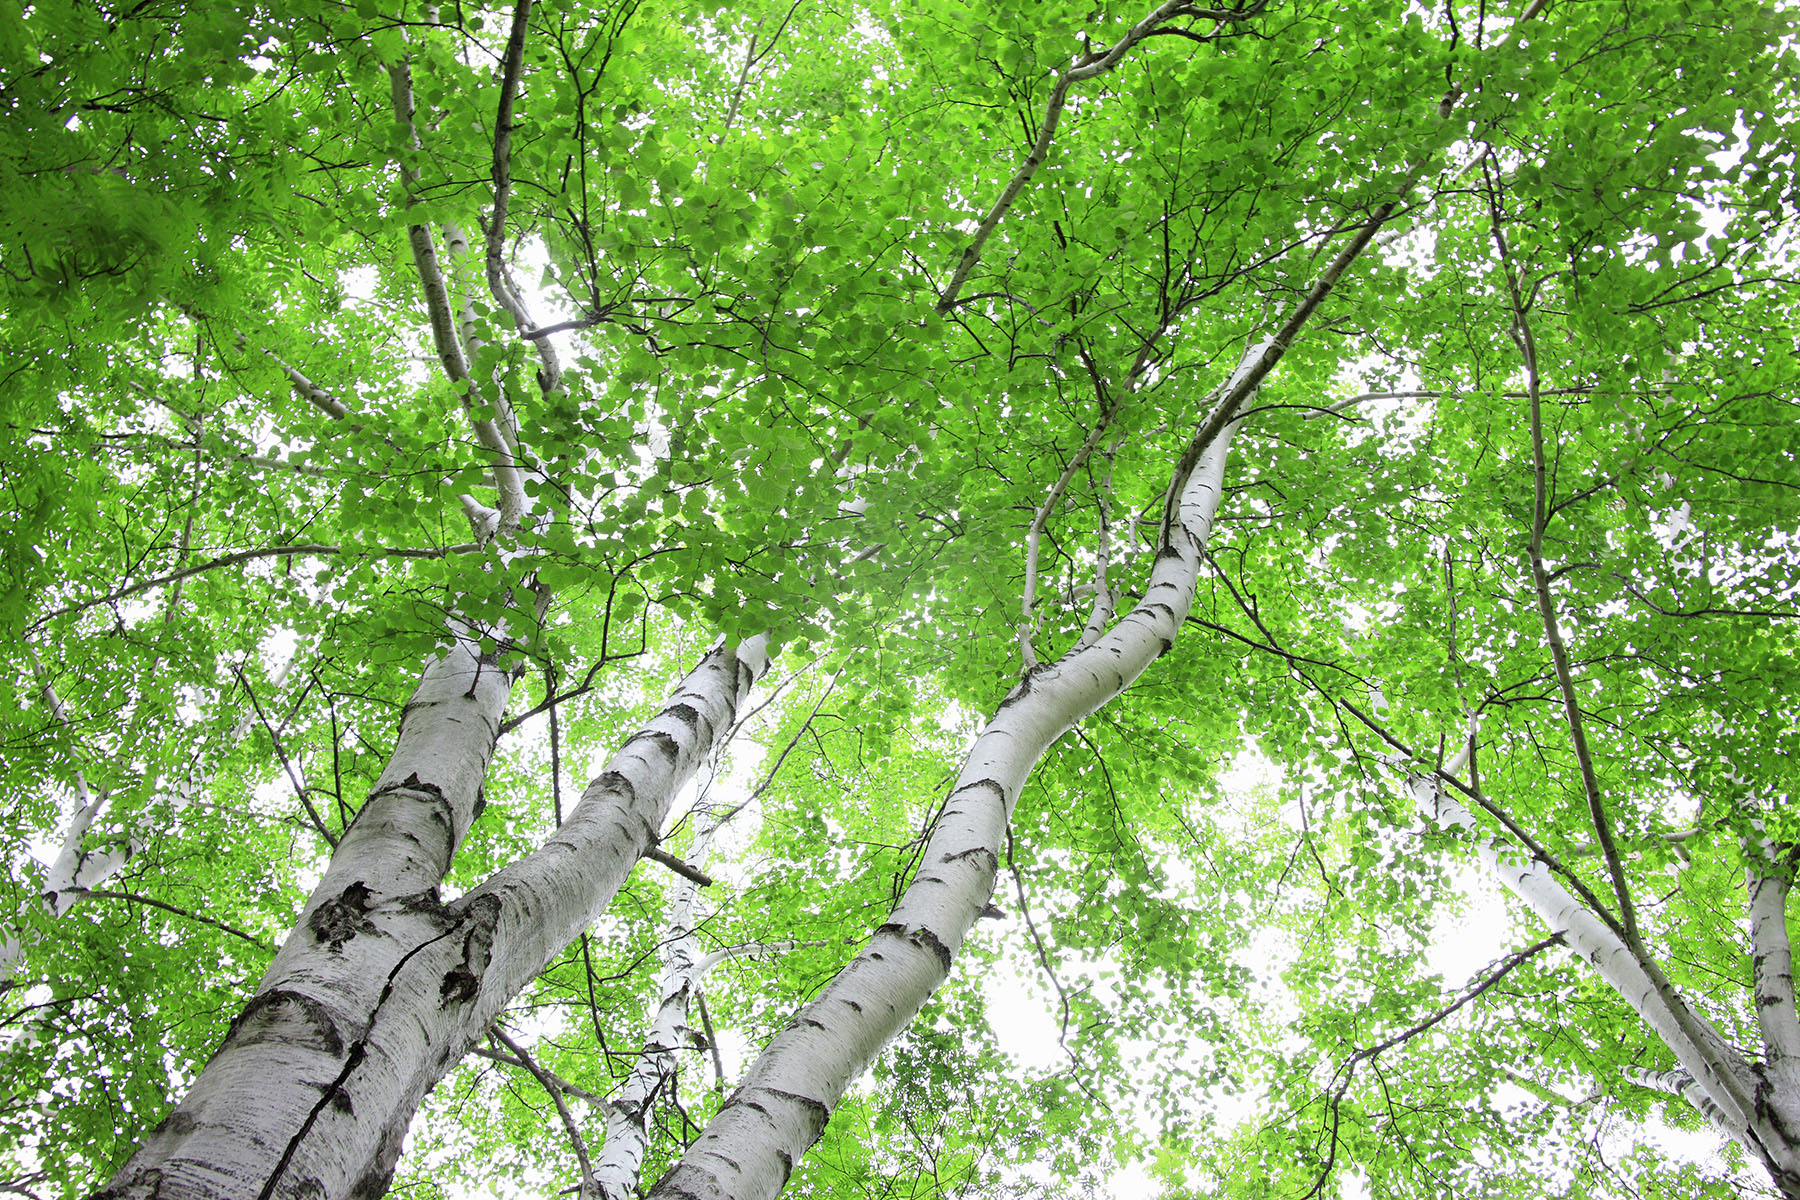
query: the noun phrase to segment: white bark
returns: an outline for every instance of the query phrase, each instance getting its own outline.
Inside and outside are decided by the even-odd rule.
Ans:
[[[449,907],[439,904],[435,891],[477,811],[480,789],[510,687],[508,675],[460,641],[428,666],[403,714],[395,752],[365,805],[342,839],[295,927],[221,1046],[174,1113],[149,1135],[103,1196],[238,1197],[302,1194],[313,1173],[306,1136],[343,1076],[363,1064],[372,1020],[399,1006],[420,1007],[418,995],[399,991],[401,966],[423,946],[446,938],[459,927]],[[365,1115],[397,1148],[411,1109],[393,1121],[378,1107]]]
[[[486,1031],[506,1002],[604,909],[659,826],[675,792],[728,728],[742,696],[768,664],[759,641],[713,652],[684,680],[667,706],[611,759],[560,830],[539,849],[452,903],[441,902],[436,890],[479,805],[479,790],[511,682],[460,642],[430,666],[404,716],[397,749],[375,792],[345,836],[299,925],[217,1053],[176,1112],[153,1133],[102,1196],[168,1200],[291,1197],[315,1200],[378,1196],[386,1189],[408,1125],[424,1095]]]
[[[1746,844],[1746,884],[1751,936],[1754,996],[1766,1061],[1770,1066],[1800,1060],[1800,1021],[1796,1015],[1791,946],[1787,924],[1787,912],[1792,883],[1776,863],[1777,848],[1767,841]]]
[[[698,1140],[650,1194],[654,1197],[774,1197],[785,1183],[795,1163],[818,1137],[844,1092],[946,977],[954,955],[990,897],[1010,814],[1030,771],[1049,746],[1078,722],[1118,695],[1172,644],[1190,606],[1220,494],[1231,424],[1178,484],[1179,517],[1151,572],[1144,600],[1099,640],[1025,676],[988,723],[966,759],[921,858],[922,866],[893,911],[862,952],[770,1044]]]
[[[603,1149],[591,1179],[600,1200],[628,1200],[636,1193],[649,1140],[649,1121],[653,1099],[674,1079],[676,1052],[688,1042],[688,1006],[711,962],[695,956],[694,911],[699,885],[691,878],[679,877],[670,901],[665,933],[667,941],[659,1002],[641,1049],[625,1081],[608,1104]],[[702,867],[717,829],[731,813],[709,804],[696,809],[697,828],[687,856],[694,867]]]
[[[469,372],[468,357],[459,338],[446,277],[428,226],[410,223],[407,236],[429,315],[434,344],[447,377],[458,389],[478,441],[488,451],[499,502],[502,530],[516,530],[528,508],[512,446],[496,422],[479,416],[482,401]],[[410,69],[403,63],[388,68],[392,101],[397,122],[407,130],[409,146],[416,153],[422,149],[414,122],[415,107]],[[416,169],[404,164],[401,171],[409,208],[416,202],[414,196],[420,178]]]
[[[1477,833],[1475,838],[1481,863],[1555,931],[1563,933],[1570,949],[1591,966],[1656,1034],[1679,1063],[1679,1072],[1636,1072],[1638,1081],[1686,1099],[1727,1136],[1738,1142],[1754,1161],[1761,1162],[1786,1195],[1800,1195],[1800,1145],[1791,1132],[1800,1130],[1794,1109],[1799,1098],[1785,1068],[1776,1074],[1745,1061],[1704,1017],[1673,992],[1659,987],[1647,968],[1616,933],[1568,891],[1544,862],[1524,856],[1517,848]],[[1446,791],[1435,775],[1421,773],[1406,782],[1422,813],[1446,826],[1476,827],[1469,811]],[[1466,746],[1444,769],[1454,773],[1466,758]]]

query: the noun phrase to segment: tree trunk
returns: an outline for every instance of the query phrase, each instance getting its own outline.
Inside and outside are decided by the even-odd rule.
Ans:
[[[1591,965],[1652,1030],[1679,1062],[1680,1070],[1636,1073],[1633,1081],[1684,1098],[1766,1170],[1785,1196],[1800,1199],[1800,1143],[1791,1065],[1785,1061],[1751,1064],[1718,1033],[1717,1029],[1643,963],[1622,938],[1564,886],[1545,863],[1511,845],[1477,833],[1477,852],[1484,867],[1565,939],[1576,956]],[[1442,825],[1476,828],[1468,809],[1446,792],[1436,775],[1424,774],[1409,778],[1407,786],[1422,812]],[[1444,768],[1453,773],[1463,763],[1466,750]],[[1751,899],[1760,897],[1752,874]]]
[[[964,762],[921,858],[922,865],[898,904],[864,949],[768,1046],[698,1140],[650,1193],[651,1198],[773,1198],[801,1156],[816,1141],[844,1092],[946,978],[955,954],[991,895],[1010,815],[1029,773],[1052,743],[1131,684],[1148,666],[1170,648],[1191,604],[1218,501],[1232,425],[1227,425],[1179,487],[1179,517],[1151,572],[1145,599],[1098,641],[1026,674],[993,715]]]
[[[509,999],[603,910],[659,829],[674,794],[729,729],[739,703],[769,661],[759,640],[708,654],[657,716],[607,763],[563,826],[539,849],[455,901],[442,903],[437,889],[481,804],[480,789],[511,683],[506,674],[459,642],[429,666],[404,714],[396,752],[262,983],[183,1102],[152,1134],[99,1197],[211,1200],[373,1198],[385,1193],[408,1126],[425,1093],[464,1056]]]

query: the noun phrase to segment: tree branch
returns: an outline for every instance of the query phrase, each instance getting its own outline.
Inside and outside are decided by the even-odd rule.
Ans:
[[[1395,1035],[1375,1045],[1355,1052],[1335,1073],[1336,1086],[1327,1102],[1330,1141],[1325,1160],[1313,1185],[1300,1200],[1308,1200],[1320,1194],[1335,1166],[1339,1141],[1339,1127],[1341,1103],[1351,1084],[1356,1067],[1363,1062],[1373,1060],[1386,1051],[1427,1031],[1490,990],[1516,968],[1550,947],[1563,944],[1563,936],[1560,931],[1506,957],[1490,966],[1490,973],[1451,1003]]]
[[[52,610],[36,620],[32,628],[38,628],[51,620],[107,604],[204,573],[270,557],[363,555],[378,557],[433,559],[480,551],[481,547],[474,543],[462,543],[440,548],[388,547],[354,547],[349,549],[331,544],[307,543],[233,552],[175,572],[141,581],[88,600],[78,602]]]
[[[1066,465],[1042,502],[1036,509],[1026,535],[1025,579],[1021,599],[1021,617],[1018,636],[1024,668],[1029,671],[1037,666],[1038,660],[1031,638],[1036,626],[1035,611],[1041,537],[1052,512],[1074,476],[1080,469],[1107,429],[1112,413],[1109,405],[1101,413],[1092,431]]]
[[[262,939],[223,922],[154,898],[134,893],[104,889],[90,889],[82,888],[77,890],[81,898],[94,899],[114,899],[142,904],[212,927],[246,942],[266,953],[273,954],[276,948]]]
[[[1608,814],[1601,795],[1591,749],[1588,743],[1567,651],[1559,625],[1543,555],[1544,536],[1551,511],[1541,406],[1540,379],[1535,339],[1502,227],[1498,186],[1488,166],[1483,163],[1492,234],[1504,277],[1512,313],[1511,335],[1522,356],[1526,376],[1533,461],[1533,515],[1529,545],[1530,569],[1539,612],[1551,655],[1592,824],[1606,864],[1618,904],[1625,939],[1641,960],[1650,958],[1639,933],[1636,914]]]
[[[711,886],[715,881],[696,867],[692,866],[673,855],[655,847],[647,847],[642,854],[643,858],[659,863],[677,874],[703,887]]]
[[[515,1056],[517,1062],[533,1075],[551,1099],[568,1136],[579,1165],[580,1183],[577,1192],[579,1200],[589,1200],[593,1193],[591,1163],[584,1140],[577,1125],[562,1098],[563,1090],[558,1081],[540,1068],[522,1046],[512,1039],[496,1023],[489,1034]]]
[[[1090,52],[1074,65],[1062,72],[1053,88],[1035,140],[1027,156],[981,222],[939,298],[934,310],[942,316],[956,306],[958,295],[981,256],[982,249],[1047,156],[1072,86],[1110,71],[1116,67],[1130,49],[1151,34],[1165,21],[1175,16],[1194,15],[1222,21],[1243,19],[1256,10],[1224,12],[1194,10],[1186,0],[1165,0],[1107,50]]]

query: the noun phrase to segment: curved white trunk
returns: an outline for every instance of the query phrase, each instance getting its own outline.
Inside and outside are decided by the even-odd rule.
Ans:
[[[454,902],[442,903],[436,890],[479,805],[480,788],[510,685],[506,675],[459,644],[429,666],[405,714],[393,758],[258,990],[176,1112],[152,1133],[101,1196],[167,1200],[376,1197],[385,1192],[409,1122],[427,1090],[456,1064],[511,997],[603,910],[658,829],[671,798],[730,724],[739,701],[768,663],[759,641],[709,654],[652,721],[611,759],[560,830],[541,848]]]
[[[847,1088],[946,977],[954,955],[990,897],[1011,811],[1032,768],[1049,746],[1078,722],[1118,695],[1173,643],[1193,598],[1203,550],[1219,500],[1227,447],[1236,425],[1228,425],[1184,480],[1179,480],[1179,517],[1154,565],[1144,600],[1098,641],[1028,673],[995,713],[969,753],[924,851],[919,871],[868,945],[769,1045],[697,1141],[650,1193],[652,1198],[768,1198],[778,1194],[801,1155],[812,1145]]]

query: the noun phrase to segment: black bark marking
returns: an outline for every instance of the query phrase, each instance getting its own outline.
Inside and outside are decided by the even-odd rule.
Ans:
[[[350,884],[336,897],[321,904],[308,918],[308,925],[317,941],[328,945],[331,953],[340,953],[344,944],[360,935],[379,933],[378,928],[365,917],[371,906],[372,890],[360,880]]]
[[[343,1039],[328,1009],[320,1001],[295,991],[276,988],[253,997],[230,1026],[221,1048],[247,1046],[269,1041],[305,1046],[336,1057],[343,1053]],[[311,1026],[315,1035],[309,1039],[281,1033],[275,1026],[296,1016]]]
[[[984,788],[991,789],[1000,801],[1004,804],[1006,800],[1006,793],[1004,787],[997,781],[991,778],[981,778],[956,789],[949,795],[952,799],[966,791]]]
[[[776,1150],[776,1157],[782,1168],[782,1174],[781,1187],[785,1187],[786,1183],[791,1176],[793,1167],[793,1157],[784,1151]]]
[[[1159,639],[1160,643],[1160,648],[1156,656],[1159,658],[1168,653],[1172,648],[1174,643],[1172,639],[1165,637]]]
[[[491,958],[492,945],[501,905],[499,896],[490,893],[477,896],[462,907],[461,920],[465,929],[462,961],[445,974],[440,984],[440,1005],[445,1008],[470,1001],[479,993],[482,975]]]
[[[653,730],[638,733],[626,745],[642,740],[651,742],[663,755],[671,766],[678,761],[681,747],[678,741],[671,735],[662,731]]]
[[[1019,682],[1006,696],[997,707],[996,713],[1003,711],[1009,707],[1025,699],[1030,694],[1032,689],[1033,675],[1028,671],[1021,678]]]
[[[354,1115],[354,1108],[349,1094],[341,1089],[334,1089],[330,1101],[332,1108],[347,1115]]]
[[[985,858],[988,869],[997,872],[997,856],[992,849],[982,846],[976,846],[956,853],[944,855],[941,859],[940,863],[946,863],[978,857]]]
[[[843,1002],[853,1010],[859,1014],[863,1012],[863,1007],[856,1001],[846,999]]]
[[[764,1092],[801,1108],[806,1114],[807,1122],[811,1129],[808,1145],[809,1147],[819,1139],[830,1119],[832,1111],[828,1105],[810,1097],[765,1087]]]
[[[367,1026],[357,1041],[351,1045],[339,1074],[314,1106],[287,1144],[269,1177],[257,1195],[257,1200],[269,1200],[301,1143],[305,1140],[337,1091],[341,1090],[366,1056],[366,1049],[381,1011],[392,994],[396,978],[414,957],[454,933],[454,926],[407,951],[391,969],[371,1010]],[[384,1195],[391,1178],[412,1112],[391,1114],[385,1127],[376,1165],[361,1177],[351,1195],[351,1200],[377,1200]],[[243,1015],[247,1017],[255,1003],[254,999]]]
[[[184,1136],[192,1132],[198,1125],[197,1119],[190,1114],[173,1111],[155,1126],[152,1133],[158,1135],[166,1133],[176,1136]]]
[[[416,771],[409,773],[406,779],[397,784],[390,784],[371,792],[371,799],[382,795],[404,790],[416,792],[442,800],[444,796],[443,790],[439,785],[421,780]]]
[[[953,956],[948,946],[930,930],[922,927],[910,931],[903,924],[889,922],[877,927],[875,934],[890,933],[932,953],[937,957],[945,972],[949,971]],[[879,955],[871,954],[871,958],[875,958]]]
[[[686,703],[678,703],[671,706],[665,710],[665,714],[681,721],[688,726],[691,731],[697,732],[702,722],[702,717],[698,710]]]
[[[478,819],[487,806],[484,789],[478,785],[475,802],[473,807],[471,820]]]
[[[605,790],[617,791],[624,794],[627,798],[629,803],[635,803],[635,786],[629,778],[620,772],[616,771],[606,771],[595,780],[595,786]]]
[[[424,891],[399,896],[392,902],[403,912],[425,916],[447,926],[455,919],[448,907],[442,902],[438,888],[434,886]]]
[[[415,770],[398,784],[389,784],[370,793],[370,801],[386,795],[405,792],[430,804],[430,811],[433,817],[444,829],[444,852],[446,860],[454,854],[456,841],[456,824],[454,807],[439,785],[421,780]],[[485,803],[478,788],[477,805]]]
[[[914,942],[932,951],[937,957],[946,973],[950,970],[953,956],[949,947],[930,930],[922,928],[913,932],[910,936]]]
[[[1158,610],[1165,616],[1171,620],[1174,620],[1174,609],[1169,605],[1159,601],[1155,602],[1149,602],[1143,605],[1144,611]]]

